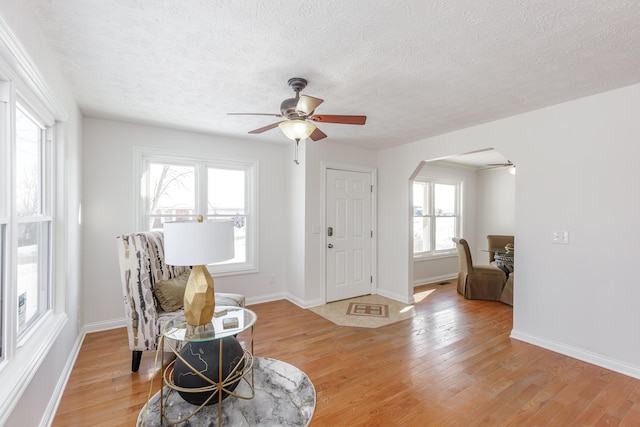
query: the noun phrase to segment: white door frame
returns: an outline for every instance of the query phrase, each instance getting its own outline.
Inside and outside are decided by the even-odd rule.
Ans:
[[[322,221],[321,240],[322,249],[321,252],[321,282],[324,288],[322,294],[322,302],[324,305],[327,301],[327,292],[326,271],[327,261],[326,257],[327,251],[327,229],[326,204],[327,191],[326,186],[327,170],[331,169],[355,172],[368,173],[371,178],[372,191],[371,196],[371,227],[373,234],[371,253],[371,273],[372,277],[371,290],[371,294],[377,294],[377,168],[358,165],[345,164],[334,162],[323,162],[321,164],[321,217]]]

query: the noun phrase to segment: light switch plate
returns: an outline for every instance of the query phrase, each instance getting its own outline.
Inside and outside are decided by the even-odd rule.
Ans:
[[[554,231],[553,234],[552,243],[557,244],[568,244],[569,242],[569,232],[567,231]]]

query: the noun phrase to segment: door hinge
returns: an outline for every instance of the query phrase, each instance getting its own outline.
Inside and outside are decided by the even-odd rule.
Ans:
[[[373,279],[371,275],[370,277],[370,283],[374,282],[373,281]]]
[[[370,192],[373,193],[373,185],[370,185]]]
[[[370,232],[370,236],[372,239],[373,235],[373,230],[371,230]]]

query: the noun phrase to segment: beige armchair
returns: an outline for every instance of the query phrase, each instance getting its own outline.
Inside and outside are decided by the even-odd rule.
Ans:
[[[489,265],[482,265],[474,266],[467,241],[464,239],[453,238],[457,248],[459,259],[459,269],[457,290],[467,299],[499,300],[501,296],[507,277],[503,270]]]
[[[190,271],[189,267],[170,266],[165,263],[164,248],[164,237],[162,231],[150,231],[117,236],[119,260],[129,343],[132,354],[132,372],[138,371],[143,351],[155,351],[157,347],[164,324],[183,312],[182,305],[184,290]],[[245,296],[231,293],[215,293],[216,305],[245,307]]]
[[[510,273],[506,283],[500,297],[500,301],[513,307],[513,295],[514,277],[514,273]]]
[[[504,248],[508,244],[514,245],[514,236],[506,235],[488,235],[487,238],[488,249],[495,248]],[[495,266],[495,261],[494,257],[496,252],[489,252],[489,264]]]

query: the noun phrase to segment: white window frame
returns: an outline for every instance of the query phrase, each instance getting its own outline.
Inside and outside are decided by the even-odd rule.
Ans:
[[[0,19],[0,120],[1,127],[0,140],[0,227],[4,228],[4,242],[0,254],[4,268],[1,272],[2,300],[2,357],[0,364],[0,426],[4,424],[58,338],[68,319],[66,312],[66,284],[62,268],[66,265],[65,246],[57,237],[64,231],[64,221],[56,219],[64,214],[64,176],[57,171],[64,171],[63,149],[57,149],[64,145],[64,123],[67,119],[67,114],[19,41],[4,20]],[[17,253],[17,225],[19,220],[16,214],[14,186],[16,165],[15,160],[15,109],[18,102],[43,126],[51,129],[47,133],[50,150],[48,154],[48,180],[45,190],[49,217],[37,218],[50,222],[47,264],[49,287],[48,292],[49,306],[31,326],[18,336]]]
[[[147,220],[146,207],[143,191],[147,177],[146,170],[150,162],[159,162],[196,167],[196,209],[206,216],[207,210],[206,203],[207,195],[206,168],[213,168],[241,170],[245,172],[245,208],[246,226],[245,242],[246,246],[246,258],[244,262],[238,263],[224,263],[208,266],[209,271],[217,276],[222,276],[253,273],[258,272],[258,184],[257,180],[259,164],[257,160],[233,159],[146,147],[134,147],[135,207],[135,216],[136,230],[147,230],[149,221]]]
[[[38,300],[44,299],[45,311],[27,323],[24,330],[18,332],[18,344],[19,346],[45,314],[53,309],[53,250],[54,244],[53,235],[54,231],[53,224],[53,215],[55,187],[54,182],[54,127],[47,124],[31,110],[24,100],[18,96],[17,102],[12,106],[14,110],[18,108],[41,129],[42,146],[39,160],[41,164],[40,188],[41,192],[40,199],[40,211],[32,216],[16,216],[16,224],[48,223],[47,244],[46,251],[38,250]]]
[[[463,212],[462,205],[462,195],[463,181],[460,179],[431,176],[421,176],[414,179],[412,185],[413,192],[413,186],[417,183],[429,185],[429,200],[427,203],[429,212],[423,212],[422,217],[429,217],[432,225],[430,229],[430,251],[413,252],[414,259],[444,257],[458,254],[455,246],[449,249],[436,250],[436,234],[435,221],[437,217],[453,217],[457,218],[454,236],[458,236],[462,235]],[[448,215],[444,216],[438,215],[434,212],[435,184],[454,185],[456,192],[456,197],[455,211],[454,215]],[[414,213],[412,205],[412,219],[419,216]],[[412,234],[413,232],[413,220],[412,222]]]

